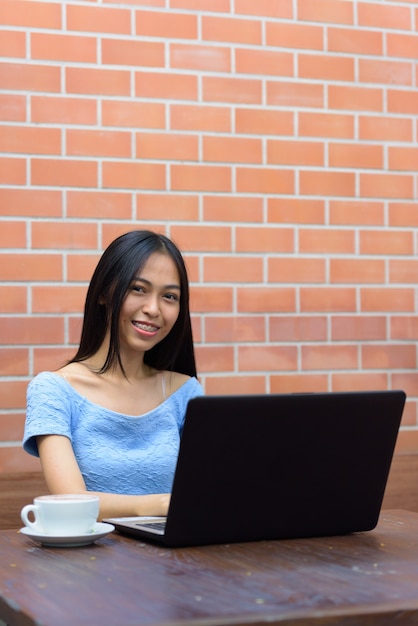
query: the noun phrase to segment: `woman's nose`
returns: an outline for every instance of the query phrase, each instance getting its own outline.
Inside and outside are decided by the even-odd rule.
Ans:
[[[153,316],[158,315],[159,311],[159,308],[158,295],[148,294],[148,296],[143,304],[143,310],[148,314]]]

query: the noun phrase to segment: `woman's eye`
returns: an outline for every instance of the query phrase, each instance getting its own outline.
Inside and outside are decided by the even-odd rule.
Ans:
[[[172,301],[178,301],[178,297],[177,295],[172,293],[169,293],[165,295],[165,298]]]
[[[138,285],[133,285],[132,288],[132,290],[138,293],[140,293],[144,292],[144,288],[142,286]]]

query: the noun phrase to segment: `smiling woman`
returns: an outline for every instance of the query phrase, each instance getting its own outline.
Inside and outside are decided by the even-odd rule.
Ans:
[[[204,393],[197,379],[189,307],[189,290],[187,274],[181,253],[172,241],[162,235],[147,231],[132,231],[116,239],[102,255],[91,280],[86,298],[82,334],[77,354],[57,372],[42,372],[32,380],[28,388],[27,414],[23,446],[29,454],[39,455],[48,489],[53,493],[97,493],[100,497],[100,518],[135,515],[164,515],[167,511],[186,407],[190,398]]]

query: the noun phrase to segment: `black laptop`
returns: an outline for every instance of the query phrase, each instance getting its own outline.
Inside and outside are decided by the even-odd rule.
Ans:
[[[188,405],[167,518],[111,518],[104,520],[113,524],[119,532],[172,547],[250,541],[339,535],[373,529],[377,524],[406,397],[404,391],[346,392],[268,395],[204,396],[192,399]]]

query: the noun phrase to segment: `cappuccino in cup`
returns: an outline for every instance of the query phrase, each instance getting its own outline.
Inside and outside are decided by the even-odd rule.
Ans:
[[[99,496],[87,494],[63,494],[61,495],[49,495],[39,496],[34,499],[33,504],[26,505],[21,512],[21,518],[25,526],[37,533],[60,536],[74,536],[87,534],[93,531],[99,512]]]

